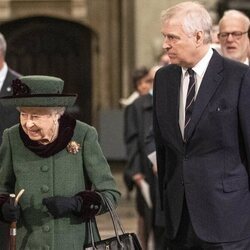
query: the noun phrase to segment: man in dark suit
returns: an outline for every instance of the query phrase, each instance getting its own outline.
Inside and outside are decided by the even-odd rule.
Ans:
[[[3,35],[3,34],[0,33],[0,96],[6,96],[12,94],[12,89],[11,85],[13,80],[18,78],[21,75],[9,68],[5,60],[5,58],[7,47],[6,41]],[[15,108],[10,108],[4,107],[0,104],[0,115],[1,119],[0,126],[0,143],[1,145],[3,130],[6,128],[10,127],[15,124],[18,123],[19,119],[18,112]]]
[[[11,88],[12,81],[20,76],[18,73],[9,68],[6,62],[5,63],[5,58],[7,46],[6,41],[3,35],[3,34],[0,33],[0,96],[4,96],[11,95],[12,93],[12,86]],[[0,103],[0,115],[1,119],[0,124],[0,145],[2,141],[2,136],[4,129],[5,129],[19,122],[19,115],[17,110],[13,107],[3,107]],[[0,221],[0,249],[2,250],[9,249],[8,246],[9,237],[8,236],[9,232],[8,228],[9,224],[4,224]]]
[[[124,173],[125,182],[129,190],[132,190],[135,185],[136,189],[136,209],[138,213],[138,235],[143,249],[147,250],[149,245],[149,236],[152,229],[152,204],[146,202],[143,195],[142,188],[151,184],[153,179],[153,175],[151,166],[146,154],[144,141],[148,130],[152,124],[152,95],[148,93],[152,88],[153,79],[150,77],[148,69],[140,68],[133,73],[133,81],[135,89],[141,94],[133,103],[126,107],[124,115],[124,139],[127,151],[127,164]]]
[[[162,68],[156,73],[154,87],[153,123],[157,154],[160,194],[166,220],[166,236],[172,249],[208,249],[241,250],[250,249],[250,192],[249,188],[250,154],[250,71],[249,67],[241,63],[224,58],[210,48],[212,22],[208,12],[200,4],[192,2],[183,2],[166,10],[162,14],[162,33],[164,37],[163,48],[166,49],[172,64]]]

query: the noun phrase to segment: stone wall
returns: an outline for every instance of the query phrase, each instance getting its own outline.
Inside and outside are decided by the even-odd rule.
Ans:
[[[30,16],[43,15],[61,18],[78,22],[90,28],[94,33],[92,50],[93,62],[93,89],[92,93],[93,97],[93,102],[92,109],[93,117],[97,117],[98,111],[104,109],[119,108],[119,98],[126,97],[132,92],[131,75],[134,68],[142,65],[151,66],[155,63],[155,59],[161,49],[161,44],[162,40],[160,32],[160,12],[172,5],[181,1],[175,0],[159,0],[155,1],[151,0],[0,0],[0,23]],[[210,9],[212,9],[217,0],[211,0],[206,6]]]

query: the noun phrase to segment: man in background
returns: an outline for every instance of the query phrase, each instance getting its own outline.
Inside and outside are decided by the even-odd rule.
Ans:
[[[222,55],[229,58],[249,65],[248,53],[249,47],[249,33],[250,21],[248,17],[243,13],[237,10],[227,10],[219,22],[219,32],[218,37],[221,47]]]
[[[0,96],[5,96],[11,94],[12,94],[12,89],[11,85],[13,80],[19,78],[20,76],[21,75],[9,68],[5,60],[5,57],[7,49],[7,44],[3,34],[0,33]],[[10,127],[15,124],[19,121],[18,111],[14,108],[15,107],[11,108],[4,107],[0,105],[0,115],[1,119],[0,126],[0,145],[2,141],[2,134],[4,129]]]
[[[148,94],[152,87],[153,79],[150,77],[148,68],[143,67],[135,70],[133,74],[133,82],[134,88],[140,95],[131,104],[126,107],[124,114],[124,138],[127,154],[127,163],[124,172],[124,176],[125,184],[130,192],[135,186],[136,190],[136,208],[138,216],[138,236],[144,250],[149,249],[149,237],[152,227],[152,207],[151,200],[145,200],[144,190],[146,186],[148,191],[153,178],[153,175],[150,163],[145,153],[144,139],[146,132],[145,130],[152,124],[152,96]],[[147,199],[151,194],[147,191]]]
[[[9,68],[5,60],[5,57],[7,49],[7,44],[5,38],[1,32],[0,34],[0,96],[4,96],[11,95],[12,93],[12,89],[11,85],[13,80],[21,76],[16,72]],[[17,123],[18,123],[19,119],[18,111],[13,107],[14,108],[8,107],[3,107],[0,103],[0,115],[1,119],[0,124],[0,145],[2,141],[2,136],[4,129],[8,128]],[[2,250],[6,250],[10,248],[8,248],[9,238],[9,225],[4,223],[0,222],[0,249]]]

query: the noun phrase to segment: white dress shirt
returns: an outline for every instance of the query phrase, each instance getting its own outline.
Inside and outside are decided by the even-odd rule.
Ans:
[[[245,64],[249,66],[250,66],[249,61],[249,59],[247,57],[244,63]]]
[[[3,68],[0,70],[0,91],[1,91],[4,81],[6,78],[7,73],[8,71],[8,67],[6,63],[4,62]]]
[[[179,117],[179,124],[182,135],[183,139],[184,138],[184,134],[185,116],[185,112],[186,100],[189,82],[189,75],[187,71],[187,68],[182,68],[182,77],[180,89],[180,96]],[[210,60],[213,54],[213,51],[210,47],[209,49],[205,56],[192,68],[195,73],[195,98],[196,98],[202,81],[203,77],[208,66]]]

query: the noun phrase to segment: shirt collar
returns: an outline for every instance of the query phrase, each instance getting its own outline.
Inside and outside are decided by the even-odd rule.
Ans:
[[[197,75],[201,77],[203,76],[206,70],[210,60],[213,54],[213,52],[212,48],[209,48],[209,49],[203,58],[192,68]],[[187,71],[187,68],[182,67],[182,71],[183,77]]]
[[[246,60],[245,59],[244,64],[249,65],[250,65],[249,63],[249,59],[247,57]]]

